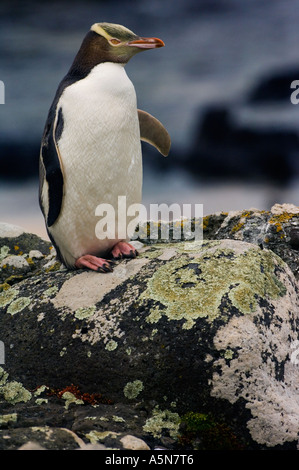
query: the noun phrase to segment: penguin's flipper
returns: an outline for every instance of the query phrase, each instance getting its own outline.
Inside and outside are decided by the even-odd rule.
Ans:
[[[168,156],[171,144],[171,140],[169,135],[167,131],[160,121],[148,113],[144,111],[138,109],[138,114],[140,129],[140,136],[141,140],[147,142],[155,147],[163,156]]]
[[[40,155],[40,193],[39,197],[42,210],[46,219],[47,226],[51,227],[57,219],[60,213],[63,197],[63,175],[61,158],[57,142],[61,135],[63,127],[63,119],[61,107],[53,119],[49,119],[46,125],[42,141]]]

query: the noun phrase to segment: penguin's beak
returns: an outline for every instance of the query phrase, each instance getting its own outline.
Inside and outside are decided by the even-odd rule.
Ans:
[[[165,46],[164,42],[161,39],[157,38],[152,37],[148,38],[140,38],[136,40],[130,41],[126,44],[129,46],[133,46],[142,49],[152,49],[161,47]]]

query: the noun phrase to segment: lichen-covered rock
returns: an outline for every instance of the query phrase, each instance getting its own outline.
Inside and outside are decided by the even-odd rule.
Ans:
[[[292,204],[275,204],[269,211],[253,209],[238,211],[225,212],[210,215],[205,217],[203,221],[203,229],[204,239],[224,239],[228,238],[253,243],[259,246],[270,249],[280,256],[288,265],[299,281],[299,207]]]
[[[265,223],[264,213],[246,215],[219,214],[204,220],[204,233],[214,239],[201,242],[187,241],[172,243],[139,244],[139,258],[119,261],[113,272],[105,274],[83,271],[69,271],[57,264],[48,242],[26,244],[26,252],[35,265],[22,279],[17,279],[10,285],[5,278],[0,296],[0,340],[5,344],[5,361],[0,379],[0,399],[9,409],[2,415],[11,415],[17,407],[29,406],[33,401],[37,407],[49,406],[49,395],[60,390],[59,399],[63,401],[66,412],[93,405],[95,397],[101,396],[105,406],[141,407],[145,414],[140,414],[135,434],[131,419],[129,429],[119,420],[117,428],[81,425],[77,420],[72,429],[86,443],[98,443],[110,447],[123,448],[124,436],[131,434],[149,444],[155,442],[176,446],[200,447],[202,440],[196,433],[184,435],[183,417],[192,412],[212,419],[209,429],[217,430],[219,445],[250,448],[292,448],[297,445],[299,417],[297,403],[299,371],[294,355],[298,337],[298,288],[294,266],[290,266],[267,245],[258,222]],[[283,253],[294,263],[296,252],[285,237]],[[6,237],[2,256],[7,257],[16,244],[16,239]],[[296,228],[297,213],[293,210],[287,218],[283,208],[284,218]],[[36,398],[34,390],[44,384],[44,394]],[[8,425],[14,428],[23,424],[6,418]],[[104,416],[98,416],[90,423],[104,423]],[[252,235],[252,244],[245,228],[246,224]],[[30,430],[29,441],[36,441]],[[219,234],[232,236],[219,239]],[[237,233],[241,240],[232,239]],[[63,425],[52,423],[57,429]]]
[[[50,242],[42,239],[35,234],[27,233],[20,227],[4,223],[0,223],[0,292],[7,289],[14,284],[27,277],[39,273],[37,272],[59,269],[61,265],[56,261],[56,253]]]
[[[4,437],[8,435],[6,430],[0,430],[0,434],[1,450],[16,450],[14,449],[29,450],[72,450],[80,447],[77,436],[67,429],[59,428],[51,428],[48,426],[35,426],[37,427],[15,428],[9,430],[9,438]],[[28,441],[36,444],[30,448],[26,448],[26,444]]]

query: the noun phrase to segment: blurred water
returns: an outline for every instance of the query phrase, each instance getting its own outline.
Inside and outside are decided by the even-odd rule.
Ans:
[[[5,105],[0,105],[0,144],[4,141],[20,142],[24,146],[40,140],[47,112],[59,82],[67,71],[81,43],[83,37],[93,22],[104,21],[121,23],[143,36],[157,36],[165,40],[166,48],[137,55],[127,66],[127,72],[135,85],[139,107],[152,113],[165,124],[171,135],[174,148],[179,148],[182,155],[190,148],[200,112],[209,104],[229,104],[239,122],[299,130],[299,107],[287,102],[265,107],[248,106],[247,99],[249,90],[266,72],[292,66],[299,66],[298,54],[299,34],[299,0],[189,0],[113,1],[91,1],[57,2],[22,2],[13,0],[0,2],[0,78],[5,84]],[[144,202],[203,202],[205,214],[220,210],[232,210],[253,207],[268,209],[273,202],[290,202],[299,205],[297,181],[292,182],[290,187],[281,190],[265,183],[252,185],[249,181],[208,183],[202,180],[195,182],[189,174],[172,168],[171,154],[168,160],[170,172],[161,174],[156,169],[145,168]],[[45,233],[37,199],[37,181],[13,183],[1,180],[0,185],[0,220],[19,224],[38,233]]]
[[[128,1],[104,2],[87,0],[72,2],[71,9],[69,2],[0,2],[0,77],[6,85],[6,105],[0,108],[1,124],[1,136],[26,139],[40,138],[46,115],[59,81],[67,71],[78,49],[85,34],[94,21],[107,21],[121,23],[142,35],[153,35],[163,38],[166,48],[137,55],[127,66],[127,71],[134,83],[138,95],[139,106],[155,113],[168,127],[174,143],[182,147],[187,146],[193,130],[193,122],[199,110],[207,104],[226,102],[241,104],[245,101],[251,85],[267,71],[291,65],[298,65],[299,17],[299,0],[175,0],[143,2]],[[275,110],[272,117],[266,110],[257,109],[260,120],[266,112],[265,119],[294,124],[294,116],[298,116],[298,109],[289,103],[283,116]],[[250,120],[249,110],[244,118]]]

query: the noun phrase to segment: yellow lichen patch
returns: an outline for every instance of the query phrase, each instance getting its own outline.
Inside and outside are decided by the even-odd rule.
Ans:
[[[245,224],[245,219],[250,217],[252,214],[252,212],[250,211],[243,211],[241,214],[239,222],[231,229],[232,233],[238,232],[238,231],[242,229]]]
[[[55,271],[58,271],[60,269],[61,265],[61,263],[57,261],[52,264],[51,265],[51,266],[45,269],[46,274],[47,273]]]
[[[203,230],[204,232],[207,228],[209,223],[209,218],[211,217],[207,216],[204,216],[203,219]]]
[[[15,251],[19,251],[18,255],[23,255],[23,252],[18,250],[20,250],[20,247],[17,245],[15,245],[14,248]]]
[[[243,211],[242,213],[242,217],[250,217],[252,215],[252,211]]]
[[[233,234],[234,233],[240,230],[241,230],[245,223],[246,222],[239,222],[239,223],[235,225],[232,229]]]
[[[24,277],[23,275],[19,275],[15,274],[17,275],[12,275],[6,278],[5,282],[10,286],[15,283],[23,279]]]
[[[280,233],[280,239],[284,239],[285,238],[285,234],[283,229],[283,225],[292,219],[295,215],[298,219],[298,215],[297,213],[283,212],[279,214],[274,214],[269,220],[269,224],[274,225],[275,225],[277,234],[278,233]]]
[[[184,320],[182,327],[190,330],[198,318],[205,318],[212,321],[221,315],[224,319],[227,314],[222,304],[224,298],[229,299],[231,304],[243,314],[249,314],[256,311],[259,297],[270,299],[285,295],[285,288],[275,273],[275,267],[282,261],[272,252],[248,245],[243,252],[211,244],[208,242],[203,245],[202,253],[196,254],[194,258],[188,256],[170,261],[160,268],[157,271],[149,281],[146,289],[140,298],[141,303],[151,299],[157,302],[151,309],[146,321],[150,323],[157,323],[163,316],[170,320]]]
[[[270,218],[269,223],[278,224],[284,223],[289,221],[290,220],[294,217],[298,217],[298,213],[283,212],[279,214],[275,214]]]
[[[7,283],[7,282],[3,282],[5,283],[0,284],[0,293],[7,290],[11,287],[10,284]]]

